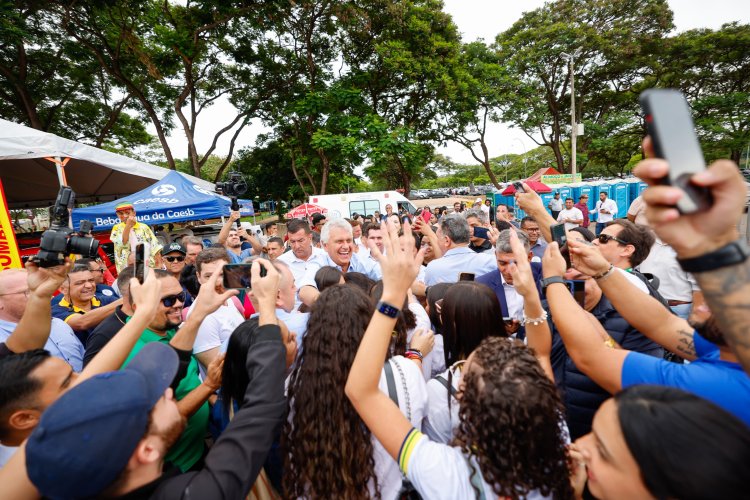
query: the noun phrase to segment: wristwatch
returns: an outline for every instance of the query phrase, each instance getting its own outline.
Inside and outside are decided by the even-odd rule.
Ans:
[[[750,255],[750,250],[746,244],[739,239],[726,245],[712,252],[697,257],[677,260],[683,270],[687,272],[694,273],[706,272],[743,263]]]
[[[542,291],[546,293],[546,288],[552,284],[558,283],[563,284],[565,284],[565,279],[561,276],[550,276],[550,277],[542,279],[541,281]]]
[[[391,318],[396,318],[401,310],[383,301],[379,301],[376,306],[376,310],[381,313]]]

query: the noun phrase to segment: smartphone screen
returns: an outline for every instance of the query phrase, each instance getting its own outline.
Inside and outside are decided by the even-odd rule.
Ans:
[[[550,230],[552,235],[553,240],[558,243],[558,247],[562,250],[567,242],[567,236],[564,223],[559,224],[555,224],[550,226]]]
[[[241,264],[226,264],[223,268],[223,285],[225,289],[251,289],[251,269],[252,263],[245,263]],[[266,269],[261,265],[260,275],[262,277],[266,275]]]
[[[474,281],[475,279],[475,273],[471,273],[463,272],[459,274],[459,281]]]
[[[567,268],[570,268],[571,266],[570,256],[567,247],[567,236],[565,228],[565,223],[558,224],[550,225],[550,230],[552,235],[553,241],[557,242],[559,248],[562,255],[565,259]]]
[[[581,280],[566,280],[566,284],[567,284],[571,293],[575,299],[582,308],[584,307],[585,297],[585,281]]]
[[[425,223],[429,223],[432,215],[430,211],[424,210],[423,210],[421,214],[421,216]]]
[[[489,231],[487,228],[481,227],[474,227],[473,229],[473,233],[474,237],[485,239],[488,239],[489,235]]]
[[[135,252],[134,275],[141,285],[145,281],[148,271],[147,259],[150,258],[150,244],[140,243],[136,245]]]
[[[677,207],[682,213],[692,213],[710,207],[712,201],[709,190],[692,184],[690,180],[693,174],[705,170],[706,166],[701,147],[696,135],[689,106],[682,93],[674,89],[648,89],[642,93],[639,100],[645,115],[645,122],[657,157],[667,160],[669,164],[668,183],[685,191],[687,195],[678,200]]]

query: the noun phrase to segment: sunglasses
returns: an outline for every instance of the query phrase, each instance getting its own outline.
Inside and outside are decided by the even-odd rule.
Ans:
[[[609,235],[605,234],[600,234],[597,238],[600,243],[602,244],[606,244],[610,241],[612,240],[617,242],[623,245],[628,245],[629,243],[625,241],[614,236]]]
[[[168,256],[163,258],[170,263],[175,262],[181,262],[185,260],[185,257],[183,256]]]
[[[173,307],[178,301],[184,304],[186,299],[186,293],[184,290],[180,293],[175,295],[171,295],[161,298],[162,304],[166,307]]]

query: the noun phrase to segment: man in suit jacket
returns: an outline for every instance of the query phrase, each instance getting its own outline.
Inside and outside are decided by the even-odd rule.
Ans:
[[[513,285],[513,280],[510,270],[510,265],[514,259],[513,253],[510,244],[510,233],[514,229],[507,229],[500,232],[495,247],[495,255],[497,263],[497,269],[478,277],[475,281],[486,285],[492,289],[498,298],[504,318],[512,318],[512,324],[505,324],[510,333],[517,333],[517,338],[523,338],[524,333],[519,324],[523,318],[523,297],[517,293]],[[533,257],[528,236],[519,230],[516,234],[523,245],[530,261]],[[540,263],[531,262],[532,271],[541,297],[541,290],[539,282],[542,278],[542,267]]]

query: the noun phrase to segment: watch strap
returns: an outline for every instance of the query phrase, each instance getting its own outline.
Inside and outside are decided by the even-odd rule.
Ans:
[[[379,301],[376,306],[376,310],[381,313],[391,318],[395,318],[399,315],[400,309],[394,306],[383,301]]]
[[[561,276],[550,276],[550,277],[542,279],[540,283],[543,291],[546,291],[546,288],[552,284],[558,283],[563,284],[565,284],[565,279]]]
[[[745,242],[738,240],[730,243],[714,251],[697,257],[685,259],[678,259],[679,264],[684,271],[692,273],[706,272],[743,263],[750,255],[750,249]]]

